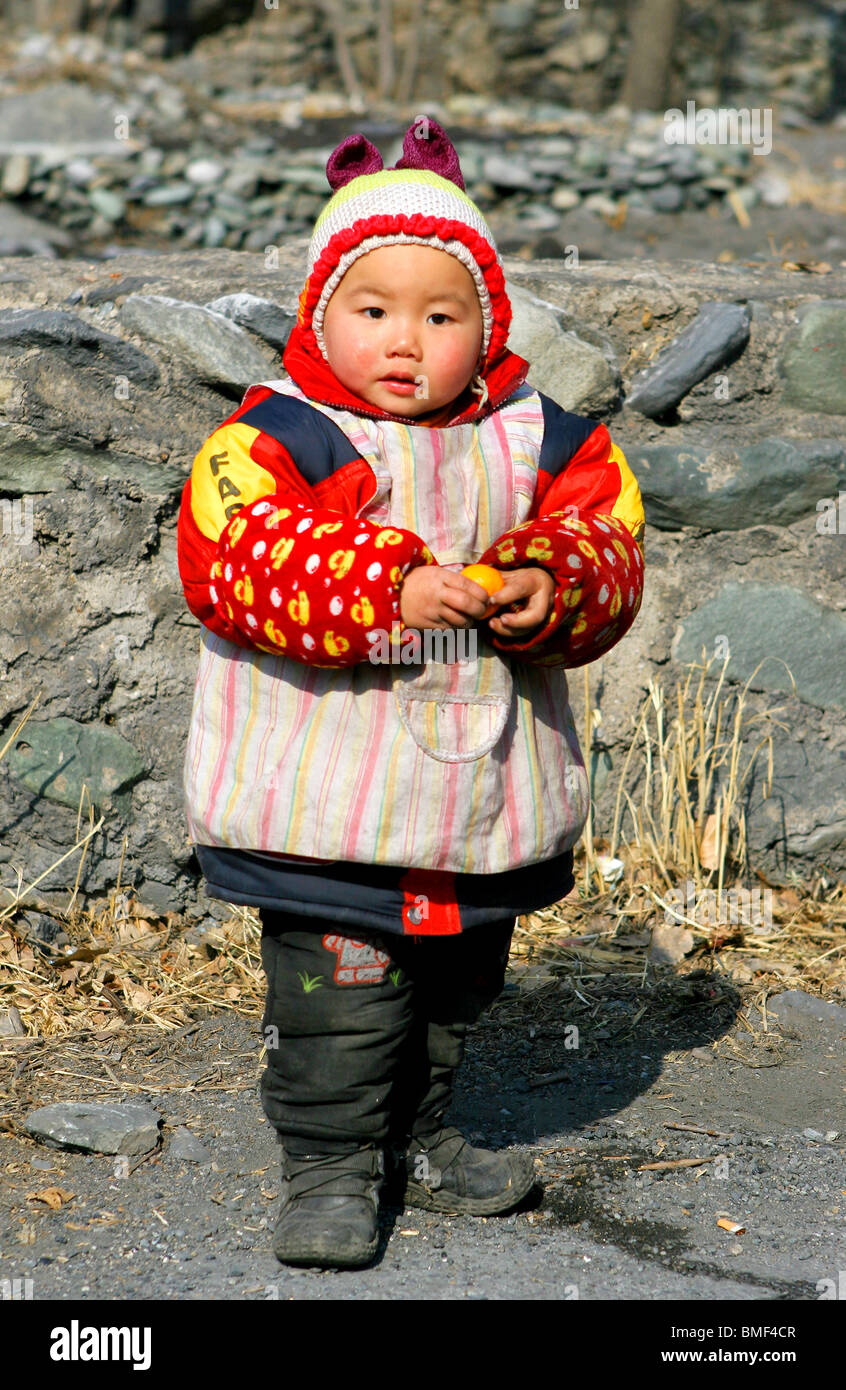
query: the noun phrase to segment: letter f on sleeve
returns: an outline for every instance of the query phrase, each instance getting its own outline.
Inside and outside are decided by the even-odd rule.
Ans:
[[[238,412],[212,434],[195,459],[183,492],[178,527],[178,564],[188,606],[205,626],[233,643],[320,666],[345,666],[368,660],[377,632],[401,627],[400,594],[405,575],[417,565],[436,563],[423,539],[402,528],[377,526],[355,515],[376,484],[371,473],[354,475],[360,482],[348,485],[336,473],[320,493],[305,480],[282,441],[238,418]]]

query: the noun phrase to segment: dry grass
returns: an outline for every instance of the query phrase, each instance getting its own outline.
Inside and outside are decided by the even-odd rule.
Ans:
[[[757,762],[765,768],[764,793],[771,791],[774,741],[780,731],[790,736],[775,707],[758,716],[747,712],[748,688],[724,691],[727,657],[708,690],[714,660],[703,656],[701,665],[693,664],[677,690],[671,719],[663,687],[651,680],[620,774],[610,838],[595,838],[589,821],[577,857],[579,890],[553,906],[522,919],[515,934],[511,959],[521,967],[576,983],[629,978],[644,983],[652,966],[649,953],[655,926],[680,926],[690,931],[689,950],[680,971],[701,970],[703,964],[737,987],[744,1002],[766,1002],[767,995],[792,986],[833,998],[846,996],[846,886],[818,873],[811,884],[792,873],[786,883],[774,885],[749,865],[744,800]],[[593,742],[593,716],[587,667],[584,705],[589,714],[581,744],[586,756]]]
[[[653,927],[681,919],[694,938],[681,972],[706,968],[737,984],[749,999],[795,985],[827,997],[845,994],[846,886],[819,875],[811,885],[797,879],[772,888],[771,913],[740,899],[739,910],[714,921],[718,892],[750,886],[743,798],[757,758],[764,758],[771,779],[773,740],[781,726],[773,709],[759,716],[747,715],[747,690],[724,691],[725,663],[708,690],[712,664],[692,665],[670,708],[658,682],[650,682],[619,777],[610,837],[595,837],[591,818],[577,854],[578,888],[560,903],[519,920],[512,950],[513,970],[570,983],[584,1003],[598,998],[608,980],[642,989],[657,970],[649,955]],[[132,1029],[157,1033],[175,1032],[203,1010],[226,1010],[254,1019],[260,1013],[264,992],[257,911],[235,906],[228,921],[201,936],[177,913],[156,914],[118,886],[110,896],[83,909],[77,904],[78,886],[89,843],[102,824],[90,809],[87,829],[79,811],[76,843],[57,862],[79,855],[76,882],[68,906],[60,911],[39,901],[36,889],[54,866],[0,905],[0,1019],[16,1008],[26,1038],[62,1039]],[[64,929],[69,942],[50,950],[37,940],[26,913],[41,909]],[[668,894],[689,882],[694,901],[673,913]],[[37,697],[0,750],[1,759],[36,707]],[[592,721],[589,675],[585,670],[585,708]],[[593,722],[582,736],[586,757],[593,741]],[[2,1050],[15,1052],[15,1038],[3,1038]]]

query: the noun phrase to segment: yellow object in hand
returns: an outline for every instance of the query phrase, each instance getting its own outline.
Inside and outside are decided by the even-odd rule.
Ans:
[[[461,570],[462,575],[481,586],[490,597],[501,588],[504,582],[501,572],[490,566],[483,564],[472,564]]]

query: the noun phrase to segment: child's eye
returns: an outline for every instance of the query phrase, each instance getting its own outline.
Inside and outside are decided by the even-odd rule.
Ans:
[[[450,321],[450,317],[444,313],[436,312],[429,316],[432,318],[438,318],[446,321]]]
[[[376,306],[368,306],[362,311],[368,314],[372,312],[379,313],[384,313],[384,310]]]

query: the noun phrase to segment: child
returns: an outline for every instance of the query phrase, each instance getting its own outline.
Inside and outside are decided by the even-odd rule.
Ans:
[[[185,770],[187,819],[210,895],[259,906],[268,994],[263,1024],[269,1064],[262,1079],[263,1105],[283,1144],[283,1203],[273,1247],[281,1262],[353,1268],[374,1257],[385,1153],[395,1149],[406,1202],[452,1213],[494,1214],[514,1209],[535,1181],[530,1157],[473,1148],[444,1119],[468,1027],[501,990],[515,916],[558,901],[573,887],[572,850],[587,817],[589,789],[569,704],[565,671],[606,653],[630,628],[641,602],[643,513],[638,485],[603,424],[567,412],[526,383],[528,364],[505,346],[511,317],[500,261],[486,220],[466,194],[455,149],[435,120],[417,119],[392,170],[364,135],[347,136],[326,164],[333,196],[314,227],[298,318],[282,359],[290,378],[256,385],[201,449],[185,486],[178,530],[180,571],[189,607],[204,626]],[[420,658],[421,635],[476,638],[465,659]],[[473,561],[498,569],[505,583],[493,596],[460,571]]]

